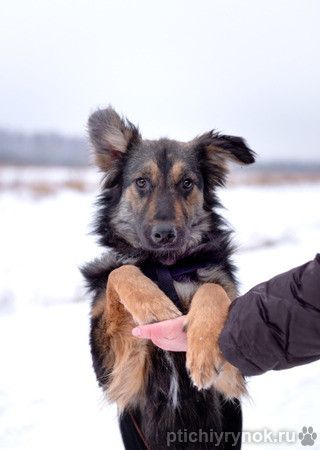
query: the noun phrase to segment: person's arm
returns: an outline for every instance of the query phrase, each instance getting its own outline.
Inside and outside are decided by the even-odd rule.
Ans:
[[[239,368],[242,373],[247,376],[261,374],[269,370],[280,370],[308,363],[320,359],[320,253],[314,260],[277,276],[266,282],[259,284],[244,295],[238,298],[231,304],[228,317],[219,339],[220,348],[226,359],[232,364]]]

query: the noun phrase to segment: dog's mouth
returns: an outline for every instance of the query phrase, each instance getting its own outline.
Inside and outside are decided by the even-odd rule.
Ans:
[[[163,247],[159,248],[149,247],[144,249],[151,254],[152,254],[152,258],[164,265],[171,265],[175,263],[179,258],[183,252],[181,247]]]
[[[175,264],[178,258],[178,256],[176,253],[172,252],[171,253],[159,255],[158,260],[158,261],[164,265],[171,265]]]
[[[153,245],[144,239],[143,242],[143,248],[148,251],[154,252],[160,255],[163,254],[165,255],[175,251],[179,251],[183,246],[182,242],[178,244],[176,243],[167,243],[159,245]]]

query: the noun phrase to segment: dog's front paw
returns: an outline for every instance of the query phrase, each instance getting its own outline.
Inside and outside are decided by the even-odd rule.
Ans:
[[[140,302],[140,309],[139,313],[140,317],[140,323],[143,324],[163,321],[165,320],[174,319],[182,315],[182,314],[174,304],[165,295],[161,293],[161,294],[148,299],[144,302]]]
[[[118,299],[132,316],[135,322],[140,325],[171,319],[181,316],[181,313],[171,300],[160,289],[157,285],[143,274],[138,267],[131,265],[125,265],[112,271],[109,276],[108,283],[109,289],[116,291]]]
[[[206,389],[213,385],[216,376],[222,368],[224,362],[218,351],[214,344],[214,334],[210,333],[210,330],[199,327],[195,320],[186,323],[188,344],[186,358],[186,366],[189,372],[194,385],[199,389]]]
[[[221,369],[214,378],[213,382],[213,386],[220,392],[224,394],[229,399],[235,398],[239,398],[244,395],[248,395],[246,387],[246,382],[239,370],[228,362],[226,360],[223,364]]]
[[[215,388],[229,398],[239,398],[242,394],[246,393],[245,382],[239,370],[226,361],[220,351],[218,343],[218,339],[228,315],[228,310],[230,301],[225,291],[218,285],[212,283],[208,283],[201,286],[193,297],[191,308],[187,316],[185,326],[187,333],[187,346],[186,365],[193,383],[199,389]]]
[[[228,398],[238,398],[246,393],[245,381],[238,369],[226,361],[220,351],[217,344],[213,340],[214,334],[208,330],[201,328],[196,330],[194,326],[189,325],[187,333],[188,339],[188,346],[186,358],[186,365],[193,383],[199,390],[213,387],[223,394]]]

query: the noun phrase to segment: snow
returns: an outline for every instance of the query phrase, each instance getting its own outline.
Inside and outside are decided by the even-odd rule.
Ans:
[[[48,449],[102,449],[110,448],[108,444],[113,443],[112,448],[121,448],[121,441],[117,426],[115,407],[102,408],[103,403],[92,372],[88,343],[88,306],[84,303],[62,305],[47,307],[30,307],[28,311],[0,316],[0,351],[2,363],[0,378],[0,449],[39,450]]]
[[[114,405],[106,405],[96,384],[91,364],[88,341],[88,304],[78,266],[99,253],[93,238],[88,233],[93,211],[94,192],[80,192],[65,189],[48,196],[35,196],[28,191],[0,190],[0,358],[0,448],[4,450],[83,449],[122,449]],[[226,208],[225,215],[235,229],[238,249],[235,259],[238,266],[242,292],[265,279],[312,259],[319,249],[320,235],[320,183],[290,186],[256,187],[238,186],[222,191],[221,196]],[[320,436],[320,423],[318,410],[319,396],[320,362],[281,372],[272,372],[249,380],[250,400],[244,401],[244,430],[292,430],[298,433],[304,425],[312,426]],[[262,444],[265,450],[279,448],[281,444]],[[259,444],[244,444],[243,449],[259,448]],[[289,448],[301,448],[300,440]]]

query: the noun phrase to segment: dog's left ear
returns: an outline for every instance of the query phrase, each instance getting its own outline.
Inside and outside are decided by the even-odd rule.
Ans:
[[[118,162],[127,151],[133,145],[139,142],[141,138],[138,128],[134,126],[131,122],[126,119],[121,117],[111,106],[105,109],[100,109],[95,112],[89,117],[88,124],[89,137],[93,146],[93,152],[95,164],[103,171],[107,173],[114,170]]]
[[[227,160],[231,160],[240,164],[251,164],[255,162],[255,154],[248,146],[245,140],[241,137],[233,136],[223,135],[213,130],[200,136],[195,139],[195,144],[205,149],[207,156],[212,163],[225,169]]]

